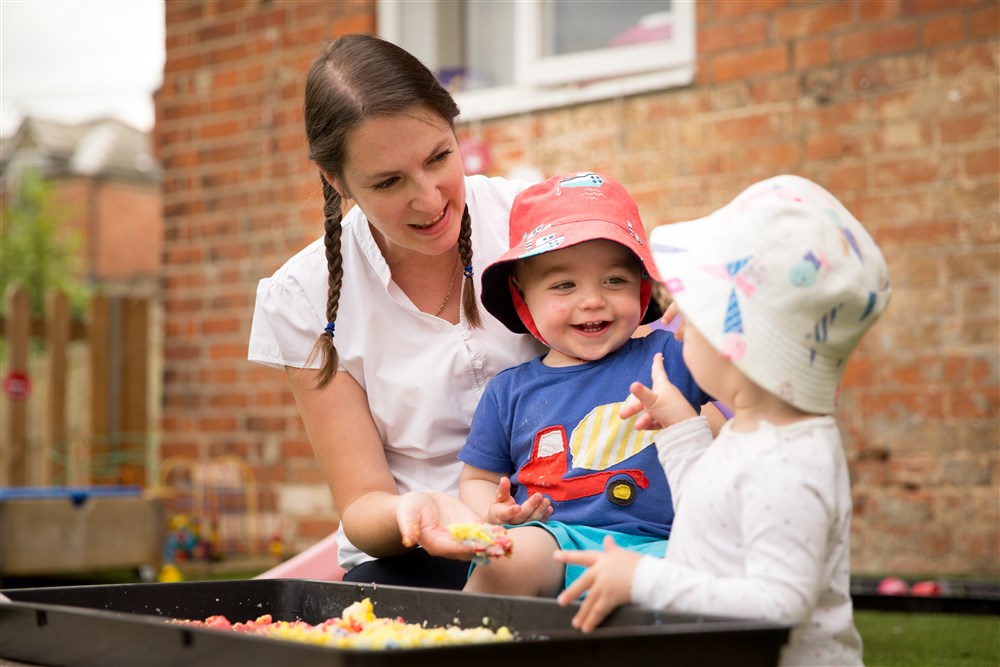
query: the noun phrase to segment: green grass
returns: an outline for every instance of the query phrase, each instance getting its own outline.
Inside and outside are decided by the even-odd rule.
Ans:
[[[867,667],[1000,667],[1000,616],[861,611],[855,610],[854,619],[864,643],[864,662]]]

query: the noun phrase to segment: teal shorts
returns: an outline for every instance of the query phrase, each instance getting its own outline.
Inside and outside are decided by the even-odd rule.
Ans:
[[[509,530],[523,526],[534,526],[544,529],[554,537],[560,549],[566,551],[603,550],[603,541],[606,536],[612,536],[617,546],[642,554],[662,558],[666,551],[668,540],[646,536],[640,536],[585,526],[567,524],[556,521],[544,522],[534,521],[516,525],[505,525]],[[583,573],[585,567],[574,564],[566,564],[564,586],[567,587]],[[470,574],[475,565],[469,569]]]
[[[521,525],[542,527],[555,538],[561,550],[568,551],[579,551],[588,550],[603,551],[603,541],[606,536],[612,536],[617,546],[642,554],[662,558],[666,551],[668,540],[647,536],[640,536],[585,526],[565,524],[556,521],[547,523],[537,522],[529,522]],[[581,575],[585,569],[584,565],[566,564],[564,587],[567,587]]]

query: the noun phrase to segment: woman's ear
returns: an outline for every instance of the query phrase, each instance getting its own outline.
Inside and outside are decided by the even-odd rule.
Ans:
[[[323,168],[319,168],[324,179],[338,194],[343,199],[349,199],[350,195],[343,186],[339,178],[331,174]]]

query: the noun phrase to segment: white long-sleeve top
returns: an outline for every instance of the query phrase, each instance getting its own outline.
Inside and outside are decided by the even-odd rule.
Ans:
[[[816,417],[778,428],[764,421],[751,433],[735,432],[727,423],[713,443],[707,422],[700,416],[661,430],[656,439],[659,456],[674,495],[675,521],[665,558],[643,557],[632,580],[632,600],[637,604],[680,611],[793,623],[795,628],[782,652],[781,665],[861,665],[861,639],[853,624],[849,566],[851,501],[848,471],[836,422],[832,417]]]

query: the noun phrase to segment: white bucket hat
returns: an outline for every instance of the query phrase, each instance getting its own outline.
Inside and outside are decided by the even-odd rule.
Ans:
[[[782,175],[752,185],[723,208],[699,220],[664,225],[654,229],[650,236],[654,258],[664,283],[688,322],[755,383],[803,411],[827,415],[835,410],[837,391],[848,357],[888,304],[890,294],[888,272],[883,256],[866,230],[838,200],[817,184],[798,176]]]

